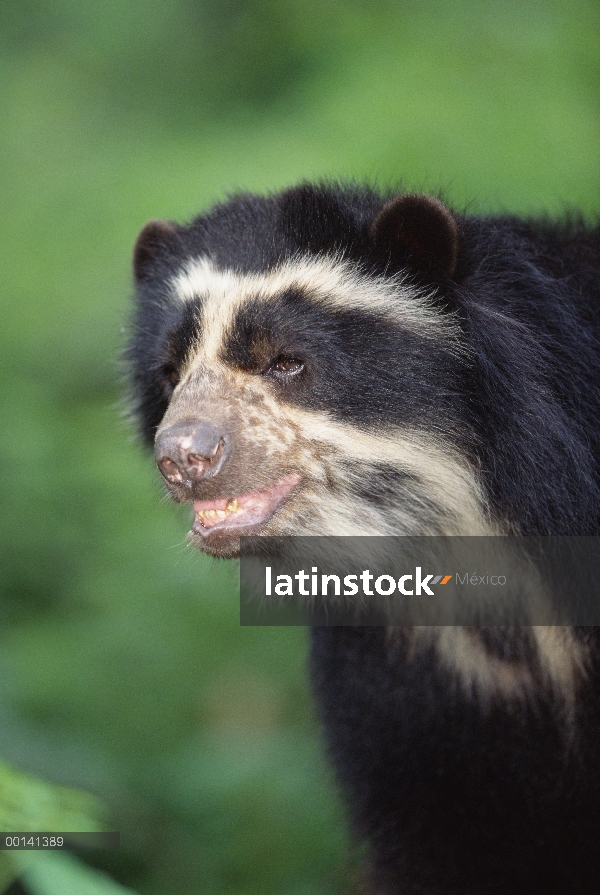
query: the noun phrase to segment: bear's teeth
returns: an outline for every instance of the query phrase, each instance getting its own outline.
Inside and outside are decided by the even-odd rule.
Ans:
[[[202,522],[209,519],[216,522],[225,520],[228,516],[241,510],[241,507],[237,499],[231,499],[227,501],[225,510],[206,509],[197,511],[197,516],[200,522]]]

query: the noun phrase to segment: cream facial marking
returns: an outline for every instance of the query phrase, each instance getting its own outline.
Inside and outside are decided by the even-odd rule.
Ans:
[[[535,668],[529,663],[506,660],[489,654],[477,637],[477,630],[457,626],[443,627],[414,626],[405,636],[409,636],[414,652],[430,644],[435,644],[440,662],[446,670],[456,674],[459,681],[469,695],[476,696],[485,703],[494,697],[519,701],[534,699],[541,688],[550,690],[561,699],[570,720],[579,684],[585,679],[589,657],[587,648],[577,641],[571,629],[557,626],[532,626],[527,629],[531,632],[539,666]],[[388,640],[393,652],[395,639],[404,629],[389,628]]]
[[[298,289],[325,309],[358,310],[383,315],[395,323],[433,341],[444,338],[445,349],[451,348],[460,355],[465,353],[457,321],[450,314],[440,315],[424,291],[409,285],[406,278],[375,278],[366,276],[341,259],[307,257],[287,261],[270,272],[257,274],[240,274],[216,268],[208,258],[200,258],[190,262],[172,281],[173,293],[183,302],[203,297],[202,315],[203,333],[198,351],[198,360],[210,365],[218,364],[218,354],[237,312],[247,300],[261,298],[268,301],[287,290]]]
[[[269,386],[261,378],[225,369],[220,373],[196,370],[191,366],[188,387],[175,397],[163,421],[161,429],[196,414],[200,406],[209,417],[231,420],[239,438],[261,454],[263,461],[272,459],[276,465],[300,472],[320,487],[329,490],[335,482],[336,514],[324,522],[323,533],[338,534],[372,533],[387,534],[402,532],[459,535],[487,535],[500,533],[499,527],[486,513],[483,491],[474,471],[460,454],[434,435],[405,427],[380,427],[372,431],[358,429],[350,423],[339,421],[326,412],[304,409],[276,400]],[[350,463],[367,470],[375,459],[418,479],[423,496],[445,510],[438,520],[439,527],[435,531],[415,530],[417,510],[413,503],[409,518],[404,517],[401,502],[394,513],[388,508],[384,514],[363,506],[363,521],[356,519],[356,497],[348,492]],[[319,508],[322,502],[320,494],[316,493],[310,503]],[[390,528],[383,524],[387,515]]]
[[[499,533],[496,525],[486,515],[483,509],[485,503],[482,490],[474,472],[463,459],[429,435],[412,430],[391,428],[371,432],[358,430],[354,427],[334,420],[324,412],[305,411],[294,407],[285,407],[286,418],[296,426],[308,454],[314,457],[328,451],[341,460],[371,463],[374,457],[396,468],[417,475],[426,485],[427,493],[432,500],[448,510],[448,518],[454,520],[447,534],[478,535]]]

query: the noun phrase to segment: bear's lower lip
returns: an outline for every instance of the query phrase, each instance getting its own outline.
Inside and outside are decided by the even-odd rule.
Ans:
[[[206,540],[214,534],[232,532],[242,535],[242,529],[254,532],[268,521],[289,496],[302,478],[300,474],[292,473],[279,480],[270,487],[237,495],[233,497],[207,501],[196,501],[193,505],[196,516],[191,530]]]

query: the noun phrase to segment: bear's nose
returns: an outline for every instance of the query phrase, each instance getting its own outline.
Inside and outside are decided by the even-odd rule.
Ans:
[[[229,437],[205,421],[191,424],[180,424],[164,430],[158,435],[155,445],[155,455],[157,464],[161,473],[169,484],[190,484],[199,479],[213,477],[219,472],[229,453]]]

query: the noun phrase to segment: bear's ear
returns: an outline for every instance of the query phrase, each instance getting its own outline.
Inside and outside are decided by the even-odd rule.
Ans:
[[[386,203],[371,224],[370,235],[376,246],[388,252],[393,263],[399,266],[410,264],[419,271],[446,280],[451,279],[457,266],[459,240],[457,223],[451,212],[438,200],[427,196],[410,194],[397,197]]]
[[[147,279],[152,273],[158,260],[162,259],[166,260],[179,246],[180,239],[176,226],[168,222],[160,220],[151,220],[143,227],[138,236],[134,247],[133,258],[133,269],[136,280],[141,281]]]

